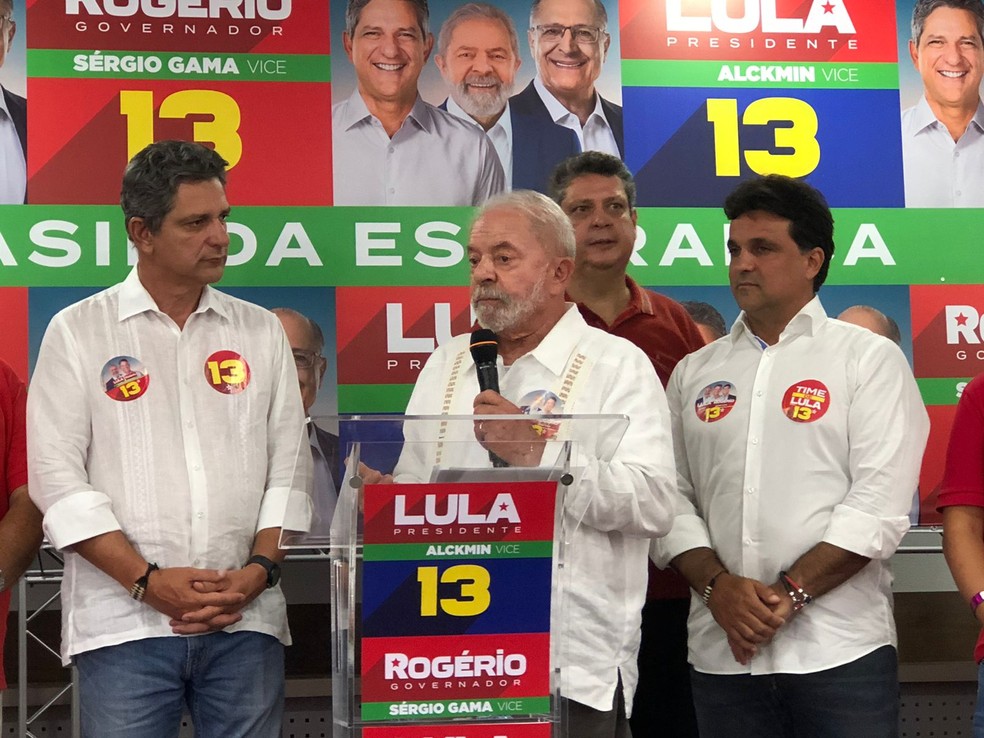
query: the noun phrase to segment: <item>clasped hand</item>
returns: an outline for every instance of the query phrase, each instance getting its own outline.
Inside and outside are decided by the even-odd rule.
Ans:
[[[778,584],[767,585],[757,580],[725,573],[717,578],[707,604],[715,620],[725,632],[733,655],[737,662],[747,665],[760,646],[770,643],[776,633],[788,620],[792,614],[792,600]]]
[[[241,610],[266,588],[266,574],[262,567],[250,566],[242,569],[232,570],[212,570],[187,567],[163,568],[151,573],[144,602],[170,618],[169,624],[175,634],[190,635],[222,630],[242,619]]]

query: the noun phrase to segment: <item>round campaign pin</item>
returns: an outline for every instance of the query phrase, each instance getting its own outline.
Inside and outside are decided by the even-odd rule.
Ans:
[[[720,380],[709,384],[700,391],[695,401],[695,411],[699,421],[709,423],[719,421],[729,414],[736,403],[735,385],[728,381]]]
[[[784,415],[791,420],[802,423],[814,422],[820,419],[828,410],[830,403],[830,396],[828,388],[819,380],[807,379],[795,383],[789,387],[783,395],[782,408]]]
[[[559,423],[544,421],[543,416],[563,414],[563,402],[557,394],[549,390],[535,390],[524,395],[518,404],[521,411],[526,414],[541,416],[540,420],[532,425],[538,435],[548,438],[554,437],[559,429]]]
[[[149,375],[144,365],[136,358],[126,355],[112,357],[102,368],[100,378],[105,394],[110,398],[117,401],[126,402],[141,398],[146,394],[149,384]]]
[[[228,350],[220,350],[211,354],[205,362],[204,371],[206,382],[215,390],[223,394],[237,394],[244,391],[249,384],[251,373],[247,361],[238,353]]]

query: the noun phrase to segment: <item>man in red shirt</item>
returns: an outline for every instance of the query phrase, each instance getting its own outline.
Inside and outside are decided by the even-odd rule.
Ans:
[[[0,490],[0,692],[7,687],[3,671],[3,650],[10,599],[10,589],[26,569],[39,548],[42,538],[40,513],[28,496],[25,429],[26,390],[24,384],[7,364],[0,360],[0,482],[3,486]],[[0,711],[0,730],[2,730],[2,711]]]
[[[631,174],[619,158],[596,151],[588,151],[563,161],[553,173],[549,193],[569,217],[574,227],[576,240],[575,270],[567,288],[568,298],[576,302],[587,324],[631,341],[648,355],[664,387],[678,361],[705,343],[695,323],[680,304],[660,294],[640,287],[626,272],[636,238],[636,188]],[[688,584],[672,570],[658,570],[650,563],[649,585],[642,623],[642,639],[639,655],[639,679],[630,727],[635,735],[649,735],[656,731],[682,738],[698,735],[689,683],[686,628],[690,597]]]

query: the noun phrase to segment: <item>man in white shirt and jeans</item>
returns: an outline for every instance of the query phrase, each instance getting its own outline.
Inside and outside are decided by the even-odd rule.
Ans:
[[[907,362],[896,344],[859,327],[828,319],[816,295],[825,278],[834,249],[832,216],[821,194],[801,181],[775,175],[742,183],[728,198],[724,210],[731,222],[728,242],[730,287],[742,312],[729,335],[682,359],[668,386],[679,485],[678,508],[670,533],[652,546],[657,565],[673,564],[694,589],[688,628],[693,692],[701,738],[830,735],[840,738],[887,738],[897,735],[899,715],[896,644],[888,561],[909,525],[908,512],[928,431],[928,418]],[[730,383],[729,397],[710,406],[700,402],[706,387]]]
[[[280,530],[295,477],[308,478],[310,465],[293,357],[278,318],[267,310],[220,293],[208,286],[222,277],[228,250],[225,160],[201,144],[166,141],[150,145],[133,158],[124,175],[121,199],[128,234],[137,251],[137,265],[123,282],[63,310],[52,319],[42,343],[28,401],[29,490],[44,515],[44,528],[51,542],[64,553],[62,659],[78,667],[83,736],[174,738],[186,703],[199,735],[280,736],[283,710],[283,645],[289,643],[285,601],[279,588]],[[129,363],[134,378],[108,390],[104,377],[110,364]]]

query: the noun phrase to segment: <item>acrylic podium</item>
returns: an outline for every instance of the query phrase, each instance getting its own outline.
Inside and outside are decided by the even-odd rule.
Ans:
[[[327,474],[314,474],[313,516],[299,507],[286,515],[305,522],[285,526],[282,548],[321,549],[330,551],[333,738],[556,738],[567,735],[560,697],[565,629],[565,552],[591,502],[591,498],[629,423],[623,415],[500,415],[496,416],[355,416],[312,419],[321,432],[311,433],[313,458],[338,458],[338,491]],[[338,454],[324,452],[325,438],[337,438]]]

